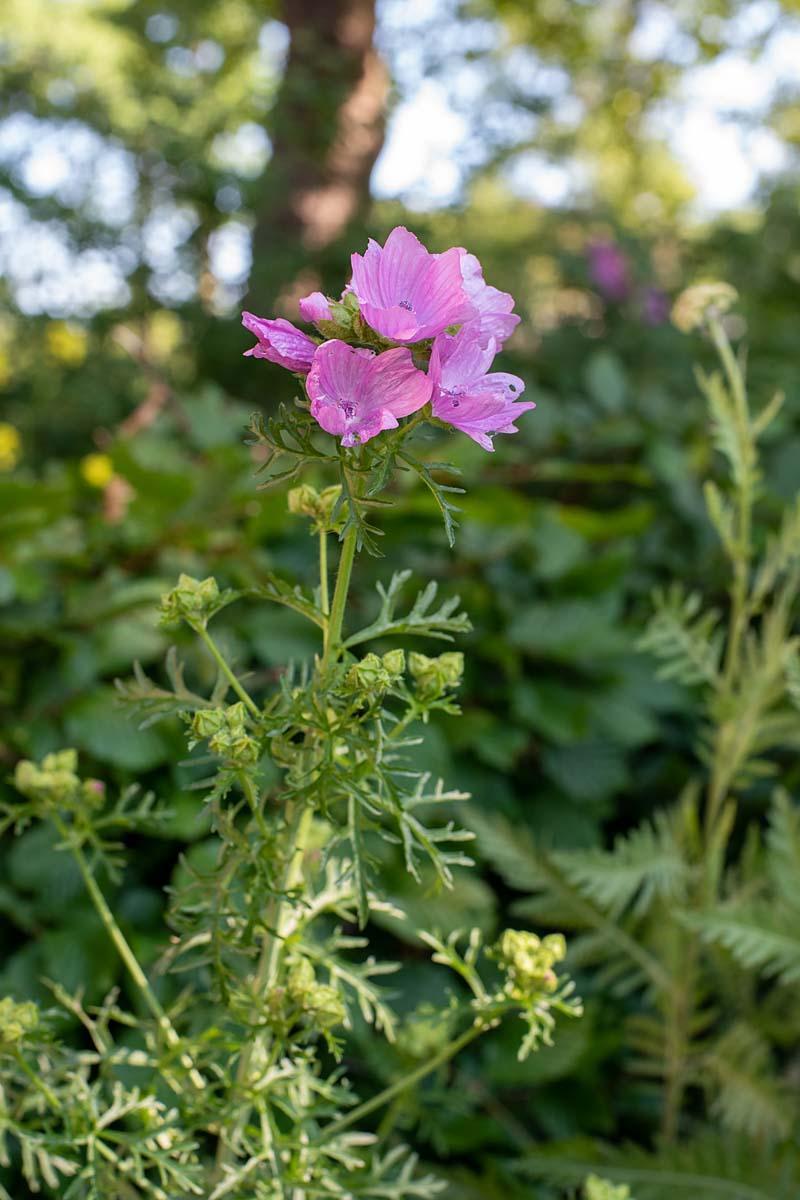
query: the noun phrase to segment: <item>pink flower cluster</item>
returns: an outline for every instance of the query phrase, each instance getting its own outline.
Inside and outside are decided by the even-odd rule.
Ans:
[[[371,239],[364,255],[352,255],[352,279],[342,297],[345,307],[316,291],[298,302],[302,318],[318,327],[325,340],[320,342],[283,319],[266,320],[245,311],[242,324],[256,336],[257,344],[245,354],[274,362],[304,377],[312,414],[324,430],[341,438],[344,447],[364,443],[430,403],[430,416],[463,432],[489,451],[495,434],[517,432],[515,420],[535,404],[519,399],[525,385],[518,376],[490,370],[495,355],[519,322],[512,296],[486,284],[478,258],[457,247],[440,254],[431,254],[407,228],[396,227],[382,247]],[[335,336],[342,313],[357,315],[351,329],[341,330],[350,340]],[[427,372],[415,364],[414,349],[417,361],[427,361]],[[390,343],[376,352],[369,346]],[[367,340],[367,346],[348,343]]]

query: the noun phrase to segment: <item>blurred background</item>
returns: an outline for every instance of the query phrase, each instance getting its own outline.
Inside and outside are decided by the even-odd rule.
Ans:
[[[655,585],[676,576],[713,594],[725,573],[703,511],[701,482],[713,467],[705,416],[693,382],[693,362],[709,351],[668,324],[673,296],[704,276],[731,281],[743,298],[730,332],[747,339],[755,397],[782,386],[788,403],[765,449],[764,510],[774,515],[792,498],[800,475],[800,178],[800,4],[791,0],[178,0],[4,0],[0,13],[0,766],[68,744],[80,749],[85,770],[122,785],[138,779],[172,805],[168,836],[140,843],[113,902],[145,959],[159,942],[164,892],[183,854],[202,862],[209,833],[177,724],[136,731],[114,700],[113,681],[138,663],[157,679],[169,641],[155,626],[156,601],[180,571],[246,585],[271,568],[310,582],[315,548],[280,496],[259,492],[240,432],[250,412],[292,397],[291,376],[241,355],[253,340],[239,327],[239,309],[295,317],[297,297],[317,288],[339,295],[353,250],[404,222],[435,251],[462,244],[481,257],[488,282],[514,293],[522,320],[501,365],[523,376],[538,408],[489,456],[464,437],[430,447],[462,468],[468,485],[457,550],[451,554],[428,498],[401,487],[385,522],[387,559],[362,566],[354,604],[368,614],[374,580],[403,565],[461,595],[473,621],[463,716],[430,728],[421,751],[432,770],[471,792],[481,862],[450,894],[420,895],[392,860],[385,867],[396,896],[439,929],[537,921],[509,830],[558,850],[601,848],[677,797],[694,760],[693,698],[635,650]],[[667,1071],[641,1070],[625,1028],[642,999],[589,963],[575,966],[588,1016],[560,1032],[556,1047],[517,1065],[513,1030],[495,1036],[458,1066],[445,1097],[435,1084],[403,1102],[392,1118],[453,1181],[453,1197],[557,1197],[568,1193],[506,1167],[532,1148],[599,1138],[647,1157],[661,1138],[705,1137],[723,1158],[733,1141],[747,1160],[795,1134],[796,1070],[782,1009],[773,1012],[736,1107],[689,1087],[674,1132],[662,1128]],[[42,975],[86,988],[91,1000],[122,980],[71,867],[37,828],[0,850],[1,989],[42,996]],[[237,605],[218,620],[229,650],[265,686],[285,661],[317,649],[291,613]],[[374,933],[407,962],[407,1008],[439,987],[419,951],[389,929]],[[398,1060],[355,1030],[350,1053],[376,1088]],[[211,683],[210,665],[188,641],[179,647],[198,686]],[[652,1189],[636,1197],[673,1194],[648,1158]],[[763,812],[766,794],[753,789],[748,815]],[[785,763],[784,783],[798,785],[797,763]],[[772,1190],[724,1193],[774,1198]]]

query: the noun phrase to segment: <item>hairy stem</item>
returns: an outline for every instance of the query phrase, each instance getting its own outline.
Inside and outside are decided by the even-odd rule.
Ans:
[[[277,984],[285,939],[286,912],[289,907],[285,896],[302,881],[302,865],[313,813],[310,807],[299,809],[290,804],[286,810],[287,829],[285,836],[286,845],[291,849],[280,886],[280,894],[273,897],[266,923],[272,931],[265,935],[252,984],[252,992],[256,1002]],[[233,1099],[245,1088],[257,1050],[265,1044],[265,1034],[260,1030],[244,1048],[239,1059],[233,1091]],[[249,1118],[249,1105],[235,1123],[230,1142],[220,1138],[217,1148],[217,1161],[220,1166],[230,1158],[230,1151],[236,1147]]]
[[[330,610],[329,596],[327,550],[328,546],[328,536],[326,530],[320,529],[319,536],[319,563],[320,585],[320,606],[323,613],[327,616]]]
[[[256,703],[239,681],[205,627],[201,626],[195,626],[197,632],[211,654],[220,670],[228,681],[235,692],[254,716],[260,717],[261,713]]]
[[[58,814],[54,813],[52,818],[58,832],[73,856],[93,904],[106,930],[147,1007],[156,1021],[166,1044],[171,1048],[180,1047],[181,1040],[170,1019],[157,998],[137,958],[115,919],[80,847],[75,841],[70,830]],[[199,1091],[205,1088],[205,1081],[187,1053],[183,1052],[180,1057],[181,1064],[189,1071],[192,1082]]]
[[[346,533],[343,541],[336,582],[329,618],[325,631],[322,665],[323,674],[327,670],[340,647],[344,614],[357,545],[357,530],[352,526]]]

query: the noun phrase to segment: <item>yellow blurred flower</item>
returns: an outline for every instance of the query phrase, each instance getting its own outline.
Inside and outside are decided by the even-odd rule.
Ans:
[[[87,353],[87,336],[84,330],[78,326],[67,322],[53,322],[48,325],[46,333],[46,342],[49,352],[64,365],[77,368],[84,360]]]
[[[81,476],[90,486],[101,489],[107,487],[114,475],[114,468],[111,458],[107,455],[100,453],[93,453],[85,456],[81,461],[80,468]]]
[[[0,471],[11,471],[16,465],[21,455],[22,444],[20,435],[17,429],[8,423],[0,422]]]

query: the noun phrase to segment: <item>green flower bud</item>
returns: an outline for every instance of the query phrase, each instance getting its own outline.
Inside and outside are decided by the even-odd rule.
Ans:
[[[372,651],[351,667],[346,676],[346,685],[355,692],[362,692],[366,695],[373,695],[384,691],[397,682],[405,667],[405,656],[402,650],[388,651],[382,658]]]
[[[585,1192],[585,1200],[630,1200],[630,1187],[625,1184],[616,1185],[595,1175],[591,1175],[586,1179],[584,1188]]]
[[[220,708],[199,711],[193,716],[190,735],[193,742],[207,740],[210,749],[230,766],[241,768],[252,765],[257,762],[260,756],[260,747],[256,739],[250,734],[247,724],[247,712],[243,702],[238,702],[224,709]]]
[[[82,788],[81,780],[77,774],[78,754],[73,748],[46,755],[40,765],[28,760],[21,760],[16,766],[14,780],[17,790],[29,799],[58,805],[62,805],[75,799]]]
[[[10,997],[4,997],[0,1002],[0,1047],[8,1047],[16,1045],[25,1040],[26,1036],[35,1031],[39,1022],[39,1015],[37,1005],[32,1002],[17,1003]]]
[[[341,494],[341,485],[332,485],[319,492],[312,485],[304,484],[290,490],[288,494],[288,509],[291,514],[308,516],[314,523],[314,532],[331,532],[338,526],[339,520],[333,521],[333,513]]]
[[[166,627],[174,627],[185,621],[194,628],[205,627],[208,621],[225,601],[214,578],[210,577],[200,581],[181,573],[177,586],[163,596],[160,605],[160,624]]]
[[[405,670],[405,653],[403,649],[396,649],[385,653],[382,657],[382,661],[385,671],[392,677],[392,681],[395,682],[401,677]]]
[[[725,282],[710,282],[699,284],[686,289],[677,297],[672,310],[672,322],[681,332],[688,333],[703,326],[710,320],[720,317],[732,307],[738,298],[737,290]]]
[[[565,958],[567,944],[562,934],[551,934],[542,939],[530,932],[509,929],[504,932],[494,948],[494,953],[507,976],[506,993],[514,999],[527,1002],[536,993],[555,991],[559,983],[553,966]]]
[[[317,982],[313,966],[308,959],[299,959],[292,967],[288,977],[287,992],[288,996],[295,1008],[300,1010],[305,1022],[319,1029],[328,1029],[343,1023],[346,1018],[346,1010],[338,990],[330,985]]]
[[[415,681],[417,693],[420,699],[427,701],[438,699],[449,689],[459,686],[462,678],[464,666],[464,657],[462,652],[447,652],[436,657],[431,657],[413,651],[409,656],[408,664],[410,673]]]

